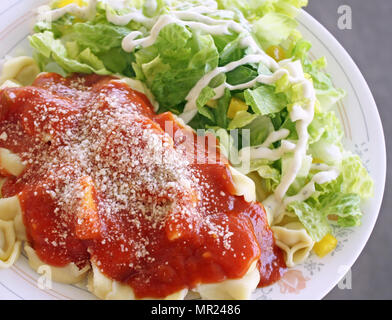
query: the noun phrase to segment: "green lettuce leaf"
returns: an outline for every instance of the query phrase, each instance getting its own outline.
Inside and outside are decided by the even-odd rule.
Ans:
[[[243,14],[246,18],[252,21],[263,16],[268,13],[273,12],[279,12],[288,16],[293,17],[297,15],[300,8],[307,5],[308,1],[306,0],[262,0],[264,1],[256,0],[217,0],[218,6],[221,9],[237,10]]]
[[[227,116],[227,112],[230,104],[231,96],[230,90],[226,89],[225,90],[224,95],[218,100],[217,105],[217,106],[213,111],[215,119],[215,124],[219,127],[224,128],[226,129],[230,120]]]
[[[342,160],[341,170],[342,174],[342,191],[345,193],[353,193],[359,195],[361,198],[366,199],[372,197],[374,194],[374,183],[367,170],[363,165],[361,160],[359,156],[351,154]]]
[[[318,208],[314,207],[307,202],[303,202],[295,201],[288,205],[287,209],[295,213],[301,223],[302,223],[313,240],[317,242],[321,240],[326,234],[330,233],[331,229],[330,225],[327,218]]]
[[[263,116],[259,115],[258,117],[253,120],[253,121],[242,128],[244,130],[248,130],[249,136],[249,141],[245,141],[246,144],[250,146],[257,146],[263,143],[268,136],[274,129],[273,125],[270,118],[267,116]]]
[[[355,194],[347,194],[339,192],[332,192],[328,194],[320,197],[320,207],[323,214],[327,217],[330,215],[338,216],[337,225],[344,227],[351,227],[360,225],[362,215],[360,207],[360,203],[361,199],[359,195]]]
[[[232,41],[232,36],[223,35],[225,36],[214,36],[214,42],[219,52],[219,66],[222,66],[234,61],[238,60],[244,57],[245,53],[245,48],[241,45],[241,41],[243,37],[242,35],[235,35],[235,37]]]
[[[162,28],[155,43],[151,47],[143,48],[136,52],[136,61],[133,65],[138,79],[146,82],[157,100],[163,108],[165,108],[176,105],[184,101],[188,93],[201,77],[218,66],[219,56],[211,36],[188,30],[186,27],[176,24],[170,24]]]
[[[311,77],[316,91],[316,95],[323,109],[323,110],[327,111],[346,95],[344,90],[335,88],[332,81],[330,75],[323,71],[326,66],[326,62],[325,58],[321,58],[312,62],[310,61],[309,56],[309,51],[311,47],[311,43],[303,39],[300,39],[293,48],[292,53],[292,58],[301,60],[304,70],[304,72],[308,73]]]
[[[258,175],[262,178],[264,179],[264,186],[265,191],[269,192],[269,193],[274,191],[279,184],[280,183],[281,175],[279,171],[275,168],[269,165],[261,165],[257,170]]]
[[[343,156],[342,154],[343,148],[341,141],[343,137],[343,132],[341,124],[334,111],[330,111],[328,112],[316,112],[314,119],[308,128],[309,136],[309,153],[316,159],[328,164],[339,166]]]
[[[215,95],[215,91],[211,88],[208,86],[204,88],[203,89],[197,99],[196,103],[198,110],[199,113],[213,122],[214,122],[214,115],[212,109],[207,106],[206,105],[207,102],[212,99]]]
[[[316,110],[313,121],[311,123],[308,128],[309,136],[310,134],[309,143],[311,144],[320,140],[323,139],[329,142],[336,143],[340,142],[343,137],[343,131],[342,126],[339,120],[336,115],[334,111],[324,112],[317,112]]]
[[[273,12],[271,12],[266,14],[261,18],[253,24],[253,32],[262,47],[265,49],[273,45],[278,45],[282,42],[287,39],[292,32],[298,25],[296,20],[284,14]]]
[[[121,47],[122,39],[129,34],[132,30],[126,27],[118,26],[113,25],[108,23],[99,23],[95,24],[91,22],[86,22],[84,23],[75,23],[69,31],[66,38],[68,40],[76,41],[83,48],[90,48],[92,52],[96,53],[105,52],[113,48]]]
[[[37,33],[29,37],[30,44],[36,51],[39,64],[44,71],[46,65],[53,61],[57,63],[65,72],[69,73],[73,72],[88,73],[94,73],[102,75],[111,74],[104,66],[103,64],[90,50],[86,49],[78,55],[76,59],[70,58],[66,48],[60,40],[54,38],[53,32],[48,31],[41,33]]]
[[[281,93],[275,93],[275,88],[272,86],[262,85],[254,89],[249,89],[245,90],[244,94],[245,102],[250,105],[254,113],[263,115],[267,115],[279,112],[287,106],[287,100],[285,95]]]
[[[249,124],[258,117],[256,114],[252,114],[247,112],[248,111],[238,111],[235,115],[234,117],[229,124],[228,129],[229,130],[240,128],[241,128]]]
[[[258,76],[258,72],[256,71],[252,68],[250,66],[242,65],[231,71],[226,74],[227,80],[228,83],[232,85],[236,85],[248,82],[252,80]]]

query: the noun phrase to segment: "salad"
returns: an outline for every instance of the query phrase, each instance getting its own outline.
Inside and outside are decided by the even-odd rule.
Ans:
[[[309,56],[310,44],[297,29],[296,14],[307,4],[307,0],[270,0],[258,1],[232,0],[200,1],[196,0],[180,1],[158,0],[106,1],[60,0],[40,9],[40,16],[29,39],[37,63],[41,71],[55,72],[65,76],[71,73],[91,73],[132,78],[146,87],[158,113],[169,111],[176,115],[195,130],[212,132],[219,138],[221,151],[228,157],[232,166],[255,181],[257,198],[265,206],[270,226],[279,228],[295,221],[295,229],[303,228],[311,239],[313,250],[322,257],[335,248],[336,240],[332,234],[331,223],[345,228],[361,224],[361,201],[373,196],[373,182],[358,156],[345,149],[342,143],[343,132],[333,107],[345,94],[343,90],[334,87],[331,78],[325,71],[326,61],[323,57],[312,61]],[[286,261],[289,267],[304,260],[306,255],[295,261]]]

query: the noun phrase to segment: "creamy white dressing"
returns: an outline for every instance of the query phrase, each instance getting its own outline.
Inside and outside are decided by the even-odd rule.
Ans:
[[[243,163],[247,163],[252,160],[257,159],[264,159],[272,161],[275,161],[279,159],[286,153],[291,151],[295,149],[295,144],[291,142],[286,140],[282,140],[288,136],[290,132],[286,129],[279,129],[281,130],[271,132],[264,142],[260,146],[254,147],[246,147],[242,148],[239,152],[239,160]],[[282,139],[280,148],[274,149],[270,149],[269,147],[271,144]]]
[[[257,159],[263,159],[271,161],[275,161],[280,159],[285,153],[292,151],[296,148],[295,144],[291,142],[286,140],[282,140],[280,147],[275,149],[271,149],[267,147],[261,146],[254,148],[250,147],[246,147],[240,150],[239,155],[239,159],[245,163],[248,159],[252,160]]]
[[[186,97],[187,102],[184,108],[183,112],[180,116],[185,122],[189,122],[195,115],[197,111],[196,101],[204,87],[208,86],[208,85],[213,78],[222,73],[226,73],[235,69],[239,66],[246,64],[253,63],[268,63],[268,59],[264,55],[256,54],[252,54],[244,57],[239,60],[231,62],[224,66],[216,68],[203,76],[190,91]],[[222,88],[226,87],[227,83],[225,83],[216,89],[215,88],[216,96],[214,97],[218,97],[223,94]],[[270,80],[271,76],[267,76],[266,81]]]
[[[167,25],[174,23],[179,24],[177,25],[187,26],[191,28],[200,30],[206,33],[214,35],[230,34],[231,33],[228,26],[220,25],[211,25],[200,22],[182,20],[176,17],[175,14],[166,14],[159,17],[155,24],[153,26],[150,32],[150,35],[144,38],[136,39],[142,33],[138,32],[132,32],[127,36],[123,39],[122,44],[123,51],[130,52],[134,51],[136,47],[146,47],[150,46],[154,44],[158,36],[160,31]]]
[[[275,195],[278,200],[282,200],[289,187],[295,179],[302,165],[302,161],[305,156],[309,137],[308,128],[314,117],[314,107],[316,100],[316,96],[315,91],[311,82],[304,77],[302,82],[303,86],[303,94],[305,99],[309,99],[307,105],[303,110],[302,114],[296,114],[296,127],[298,138],[296,148],[294,152],[293,159],[289,166],[289,170],[282,176],[281,181],[275,191]]]
[[[141,10],[136,10],[135,8],[135,10],[129,13],[123,15],[119,15],[115,14],[112,10],[106,10],[106,17],[108,21],[116,25],[124,26],[131,22],[132,21],[138,22],[147,27],[152,27],[156,19],[145,17]]]
[[[294,104],[292,108],[292,110],[289,116],[292,122],[295,122],[302,119],[306,118],[307,114],[307,111],[304,110],[302,106],[298,104]]]
[[[249,34],[249,30],[233,20],[217,19],[204,15],[205,14],[212,14],[218,11],[208,7],[201,6],[197,7],[194,7],[187,10],[179,11],[172,11],[164,16],[169,16],[161,20],[161,15],[153,26],[149,36],[145,38],[136,40],[134,37],[127,37],[123,42],[123,49],[131,52],[139,45],[143,47],[151,45],[154,43],[161,29],[169,24],[174,23],[203,31],[209,34],[216,35],[220,35],[231,34],[233,31],[237,33],[245,33]],[[139,20],[143,20],[135,13],[122,16],[116,16],[121,24],[127,24],[126,21],[131,21],[136,16]],[[244,44],[252,47],[254,51],[261,54],[262,52],[258,47],[253,38],[249,35],[244,41]],[[117,21],[111,17],[111,23],[116,23]],[[263,51],[263,54],[268,57],[271,64],[271,60]]]
[[[306,200],[312,196],[315,192],[315,184],[322,184],[330,182],[336,179],[339,175],[339,171],[336,169],[330,169],[332,170],[324,171],[320,172],[314,175],[309,183],[304,186],[298,193],[298,194],[290,197],[286,197],[284,200],[284,205],[286,206],[291,203],[295,201],[299,201],[302,202]]]
[[[333,167],[332,167],[324,163],[312,163],[311,166],[311,170],[326,171],[333,169],[335,168]]]
[[[290,132],[288,129],[282,128],[284,129],[279,129],[281,130],[271,132],[262,144],[261,146],[264,147],[269,147],[271,144],[286,138],[289,136]]]
[[[340,173],[338,169],[322,164],[318,165],[312,165],[312,169],[323,170],[323,171],[317,173],[312,177],[311,181],[307,184],[294,196],[286,197],[281,201],[277,200],[275,194],[272,194],[263,201],[264,206],[266,211],[269,224],[271,224],[275,221],[279,220],[284,213],[288,205],[293,202],[297,201],[302,202],[308,199],[316,192],[315,185],[318,184],[324,184],[330,182],[334,180],[338,177]]]

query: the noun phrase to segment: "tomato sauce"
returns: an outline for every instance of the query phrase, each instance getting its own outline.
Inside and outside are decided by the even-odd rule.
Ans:
[[[131,286],[138,298],[149,297],[161,298],[184,288],[193,288],[202,283],[213,283],[244,276],[252,263],[256,261],[261,277],[259,286],[266,286],[278,280],[286,270],[282,252],[276,245],[262,205],[257,202],[247,203],[242,196],[236,196],[228,162],[219,152],[216,139],[209,134],[199,137],[190,129],[178,121],[171,113],[155,114],[149,101],[145,96],[113,78],[95,75],[73,75],[67,78],[51,73],[39,75],[32,86],[23,88],[7,88],[0,91],[0,134],[5,133],[6,139],[0,139],[0,146],[18,154],[26,166],[20,177],[8,177],[2,188],[2,196],[19,195],[29,243],[44,262],[56,266],[64,266],[72,261],[81,268],[92,262],[108,277]]]

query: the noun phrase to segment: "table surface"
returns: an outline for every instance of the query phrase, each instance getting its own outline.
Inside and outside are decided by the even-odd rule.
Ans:
[[[332,33],[348,52],[357,64],[368,83],[376,101],[384,129],[388,159],[392,159],[392,139],[388,139],[392,134],[392,127],[391,123],[392,115],[392,65],[391,61],[392,43],[392,34],[391,30],[392,24],[392,0],[375,0],[371,1],[361,0],[309,0],[309,4],[306,10]],[[375,228],[364,250],[354,265],[351,270],[352,288],[343,290],[335,287],[324,299],[392,299],[392,272],[391,268],[392,256],[392,192],[392,170],[388,170],[383,205]],[[352,10],[352,30],[339,30],[337,21],[339,17],[338,8],[342,5],[349,5]]]

